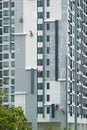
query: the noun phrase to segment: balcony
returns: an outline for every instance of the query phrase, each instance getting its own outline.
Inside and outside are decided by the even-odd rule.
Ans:
[[[87,79],[87,73],[83,72],[83,77]]]
[[[83,56],[87,58],[87,52],[82,52]]]
[[[87,100],[87,93],[83,93],[82,97]],[[86,106],[87,108],[87,103]]]

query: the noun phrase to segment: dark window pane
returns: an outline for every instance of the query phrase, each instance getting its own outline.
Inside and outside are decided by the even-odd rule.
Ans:
[[[0,43],[2,43],[2,37],[0,37]]]
[[[38,59],[37,62],[38,65],[43,65],[43,60],[42,59]]]
[[[43,101],[43,95],[38,95],[37,97],[37,101]]]
[[[50,18],[50,12],[47,12],[47,18]]]
[[[43,36],[38,36],[37,39],[38,42],[43,42]]]
[[[43,83],[39,83],[37,84],[38,88],[39,89],[43,89]]]
[[[2,20],[0,20],[0,26],[2,26]]]
[[[50,95],[47,95],[47,101],[50,101]]]
[[[2,18],[2,11],[0,11],[0,18]]]
[[[37,26],[37,30],[43,30],[43,24],[38,24]]]
[[[14,7],[14,2],[11,2],[11,7]]]
[[[51,88],[50,87],[50,84],[48,82],[47,84],[47,89]]]
[[[48,22],[46,25],[46,29],[49,30],[50,28],[50,24]]]
[[[2,28],[0,28],[0,35],[2,35]]]
[[[43,112],[43,107],[38,107],[37,109],[37,113],[42,114]]]
[[[47,42],[51,41],[50,40],[50,36],[48,34],[47,36]]]
[[[43,5],[43,1],[37,1],[37,5],[38,7],[42,7]]]
[[[50,108],[48,106],[47,108],[47,114],[51,113],[50,112]]]
[[[3,5],[4,8],[8,8],[9,7],[9,3],[8,2],[4,2]]]
[[[38,18],[43,18],[43,12],[38,12]]]
[[[43,52],[43,48],[38,48],[37,51],[38,55],[39,53],[42,54]]]
[[[0,3],[0,9],[2,9],[2,3]]]
[[[50,0],[47,0],[47,6],[50,6]]]

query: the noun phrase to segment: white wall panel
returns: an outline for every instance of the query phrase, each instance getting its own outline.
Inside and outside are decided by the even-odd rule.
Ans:
[[[25,60],[26,58],[25,64],[25,68],[28,69],[34,68],[35,70],[37,67],[37,0],[32,0],[34,1],[30,0],[23,0],[23,31],[26,32],[27,36],[26,37],[26,44],[25,42],[26,48],[26,56]],[[33,36],[31,37],[29,33],[30,29],[32,32]]]
[[[45,14],[45,19],[46,21],[50,21],[61,20],[61,0],[50,0],[50,6],[48,8],[46,5],[45,10],[46,11]],[[49,11],[50,13],[50,18],[48,19],[46,18],[46,12]]]
[[[21,106],[23,108],[24,112],[25,113],[26,113],[25,109],[26,111],[26,93],[24,92],[15,92],[15,107]]]

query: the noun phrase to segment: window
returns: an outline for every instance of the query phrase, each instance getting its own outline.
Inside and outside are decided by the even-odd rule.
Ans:
[[[47,71],[47,77],[50,77],[50,71]]]
[[[47,95],[47,101],[50,101],[50,95]]]
[[[9,101],[9,97],[7,96],[4,97],[4,102],[8,102]]]
[[[0,69],[2,69],[2,62],[0,62]],[[1,85],[1,82],[0,82]],[[1,80],[0,80],[1,81]]]
[[[13,86],[11,86],[11,93],[14,93],[15,91],[15,87]]]
[[[46,17],[49,18],[50,18],[50,12],[47,12]]]
[[[3,62],[3,67],[9,67],[9,62]]]
[[[3,24],[6,25],[10,24],[9,23],[9,18],[4,18],[3,20]]]
[[[37,6],[40,7],[44,6],[43,5],[43,1],[38,0],[37,2]]]
[[[2,3],[0,3],[0,9],[2,9]]]
[[[4,54],[4,59],[8,59],[9,58],[9,54],[5,53],[7,54]]]
[[[2,52],[2,46],[0,44],[0,52]]]
[[[46,61],[47,65],[50,65],[50,60],[48,58]]]
[[[11,50],[15,50],[15,44],[13,43],[11,43]]]
[[[0,20],[0,26],[2,26],[2,20]]]
[[[38,12],[38,18],[43,18],[43,12]]]
[[[14,76],[15,74],[15,70],[11,70],[11,76]]]
[[[14,41],[15,37],[14,39],[14,35],[11,35],[11,41]]]
[[[3,16],[9,16],[9,11],[8,10],[4,10],[3,12]]]
[[[47,83],[47,89],[51,88],[50,87],[50,83]]]
[[[5,32],[3,33],[9,33],[9,27],[4,27],[3,31]]]
[[[47,6],[50,6],[50,0],[47,0]]]
[[[15,20],[13,19],[11,19],[11,24],[15,24]]]
[[[4,76],[9,76],[9,70],[4,70],[3,73]]]
[[[2,60],[2,54],[0,54],[0,60]]]
[[[11,79],[11,84],[15,84],[15,80],[13,79]]]
[[[0,43],[2,43],[2,37],[0,37]]]
[[[37,36],[37,41],[39,42],[43,42],[43,36]]]
[[[11,2],[11,7],[14,7],[14,2]]]
[[[0,71],[0,78],[2,78],[2,71]]]
[[[49,30],[50,30],[50,24],[48,22],[46,25],[46,29]]]
[[[9,37],[8,36],[4,36],[3,39],[4,42],[9,41]]]
[[[2,28],[0,28],[0,35],[2,35]],[[1,38],[2,38],[2,37],[1,36]]]
[[[8,93],[9,92],[9,88],[4,88],[3,91],[4,89],[4,93]]]
[[[11,28],[11,33],[14,33],[15,31],[14,27]]]
[[[38,73],[38,77],[43,77],[43,71],[40,72],[42,73]]]
[[[37,101],[43,101],[43,95],[38,95],[37,97]]]
[[[43,112],[43,107],[38,107],[37,109],[37,113],[42,114]]]
[[[11,63],[11,67],[15,67],[15,62],[13,60]]]
[[[37,30],[43,30],[43,24],[38,24],[37,26]]]
[[[47,108],[47,114],[51,113],[50,112],[50,108],[48,106]]]
[[[47,36],[47,42],[51,41],[50,40],[50,36],[48,34]]]
[[[38,88],[39,89],[43,89],[43,83],[39,83],[37,84]]]
[[[11,102],[14,102],[14,95],[11,95]]]
[[[43,65],[43,60],[42,59],[38,59],[37,62],[38,65]]]
[[[2,11],[0,11],[0,19],[2,16]]]
[[[50,52],[50,48],[48,46],[47,48],[47,54],[51,53]]]
[[[12,9],[11,14],[11,16],[14,16],[14,11]]]
[[[4,78],[4,82],[2,82],[6,85],[9,84],[9,78]]]
[[[37,49],[37,53],[40,54],[44,53],[43,52],[43,47],[42,49],[41,47]]]
[[[11,58],[14,59],[15,58],[15,54],[13,53],[11,53]]]
[[[3,8],[8,8],[9,7],[9,3],[7,2],[3,2]]]
[[[4,45],[3,48],[3,50],[9,50],[9,45]]]

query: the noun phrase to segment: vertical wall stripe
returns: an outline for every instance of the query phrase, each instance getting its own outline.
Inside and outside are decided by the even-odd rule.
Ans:
[[[31,69],[31,94],[34,94],[34,69]]]
[[[55,116],[55,105],[53,103],[51,106],[51,117],[54,118]]]
[[[55,23],[55,79],[57,82],[58,78],[58,20],[56,20]]]

